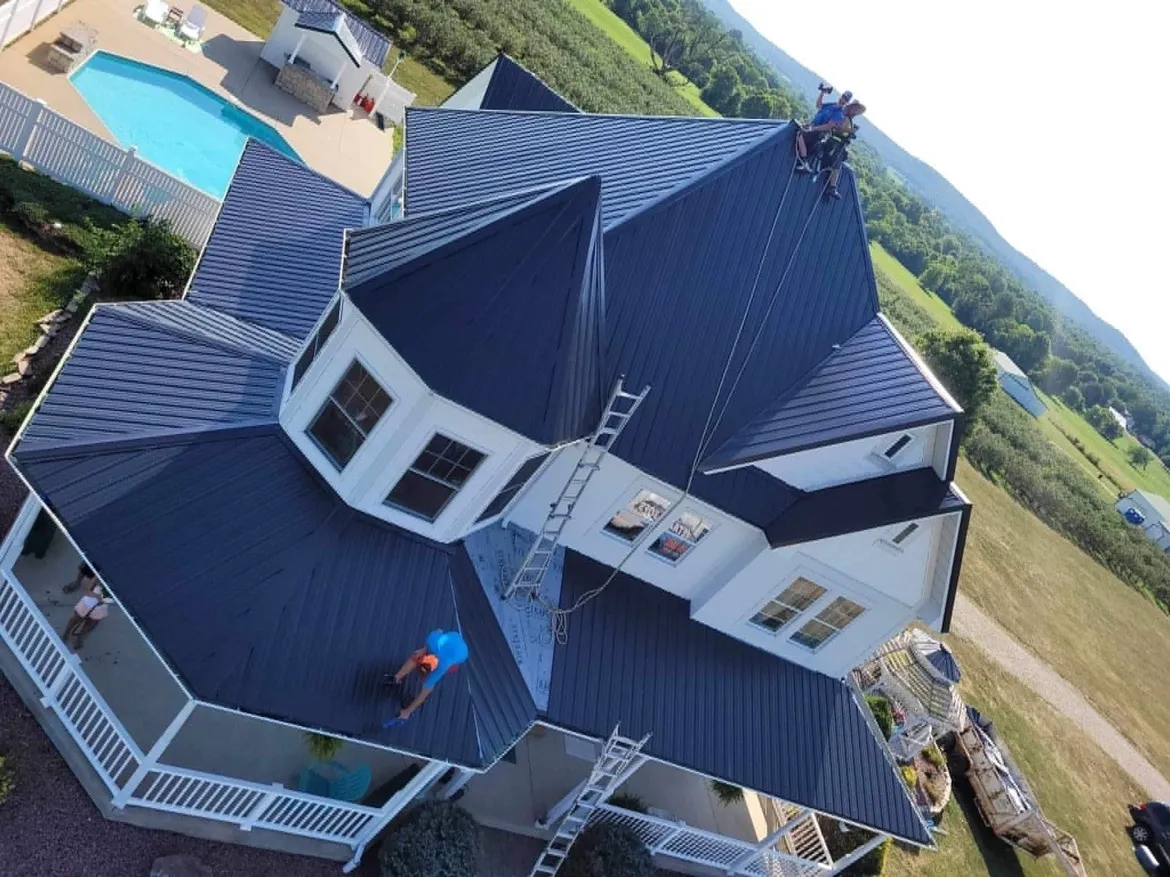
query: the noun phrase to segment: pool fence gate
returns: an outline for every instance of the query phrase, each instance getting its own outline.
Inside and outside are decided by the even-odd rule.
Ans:
[[[139,157],[133,147],[125,149],[100,137],[52,110],[42,101],[32,99],[0,82],[0,151],[50,177],[133,216],[149,216],[170,222],[172,230],[200,249],[204,246],[218,215],[220,201]],[[11,0],[0,12],[6,9],[23,0]]]

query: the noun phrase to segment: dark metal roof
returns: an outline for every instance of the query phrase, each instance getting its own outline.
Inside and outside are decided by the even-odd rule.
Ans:
[[[360,67],[362,59],[362,49],[346,24],[346,15],[339,11],[306,11],[299,14],[295,24],[295,28],[333,35],[354,64]]]
[[[330,0],[281,0],[285,4],[299,13],[312,12],[337,13],[344,15],[346,23],[361,50],[361,54],[379,69],[385,64],[391,48],[391,40],[368,25],[364,21]]]
[[[772,547],[786,546],[961,511],[969,507],[969,502],[938,477],[932,468],[922,468],[805,493],[764,530]]]
[[[954,419],[962,411],[882,316],[878,315],[832,352],[759,417],[755,418],[703,461],[703,469],[707,471],[847,441]]]
[[[511,198],[490,211],[481,207],[407,219],[349,234],[347,241],[347,272],[342,284],[354,304],[433,390],[535,440],[550,444],[577,439],[594,429],[603,407],[601,348],[605,306],[599,213],[600,179],[593,177],[564,184],[516,204]]]
[[[949,649],[943,644],[939,643],[937,647],[926,652],[926,657],[930,664],[946,679],[953,684],[961,682],[961,673],[958,663]]]
[[[578,108],[565,99],[516,61],[504,53],[500,53],[494,62],[491,77],[480,103],[480,109],[543,112],[579,112]]]
[[[595,737],[606,737],[618,722],[626,736],[651,735],[644,751],[652,757],[922,844],[932,842],[901,782],[848,687],[841,681],[809,670],[739,641],[690,619],[688,602],[622,573],[595,599],[567,617],[567,643],[556,646],[547,719],[556,725]],[[609,578],[611,569],[572,551],[567,551],[560,604],[565,608]]]
[[[204,430],[231,424],[269,422],[276,420],[280,386],[287,362],[296,350],[289,339],[186,302],[155,302],[120,305],[99,305],[22,438],[22,450],[148,435],[178,430]]]
[[[173,668],[200,698],[253,713],[351,736],[375,739],[403,750],[470,766],[489,765],[519,738],[535,719],[535,707],[462,548],[435,544],[350,509],[316,475],[276,427],[217,432],[62,450],[16,450],[16,462]],[[473,655],[467,666],[441,682],[424,709],[403,726],[384,731],[379,726],[399,709],[378,687],[383,673],[392,672],[433,628],[461,629]]]
[[[406,213],[430,212],[516,191],[596,174],[602,178],[602,216],[605,229],[719,166],[741,150],[780,131],[788,123],[767,121],[606,116],[577,113],[531,113],[408,107],[406,123]]]
[[[303,340],[337,291],[344,229],[364,225],[366,200],[295,161],[254,140],[248,140],[214,228],[193,275],[186,300]]]

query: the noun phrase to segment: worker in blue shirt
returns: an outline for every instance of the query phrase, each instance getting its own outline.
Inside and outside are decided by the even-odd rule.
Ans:
[[[403,706],[399,718],[406,720],[429,696],[443,676],[455,670],[469,658],[469,649],[459,632],[447,632],[437,629],[428,634],[424,647],[412,652],[395,675],[386,680],[387,684],[401,686],[406,678],[417,670],[423,677],[422,687],[413,700]]]
[[[843,92],[837,102],[825,105],[824,100],[833,88],[822,84],[819,89],[816,105],[816,112],[809,126],[797,133],[796,146],[798,157],[797,171],[810,172],[811,168],[807,161],[808,155],[819,146],[825,135],[841,126],[847,115],[845,109],[852,99],[852,91]]]

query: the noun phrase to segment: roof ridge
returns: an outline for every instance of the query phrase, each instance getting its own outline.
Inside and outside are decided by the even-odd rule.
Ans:
[[[352,196],[365,205],[370,205],[370,199],[329,177],[297,158],[297,163],[302,165],[309,172],[346,195]],[[237,169],[250,149],[261,149],[273,155],[288,158],[282,153],[260,140],[249,136],[237,164]],[[235,173],[229,185],[228,192],[235,181]],[[225,192],[223,202],[227,201],[227,193]]]
[[[412,106],[406,108],[407,115],[413,113],[480,114],[532,116],[557,116],[573,118],[624,119],[661,122],[669,124],[687,122],[699,122],[716,126],[722,125],[733,126],[775,126],[782,128],[795,123],[791,120],[754,119],[734,117],[689,116],[637,114],[548,111],[522,110],[453,108],[441,106]]]
[[[145,430],[129,435],[121,434],[102,438],[56,442],[37,440],[34,447],[22,449],[13,455],[17,462],[32,462],[65,458],[84,452],[86,456],[100,456],[147,447],[153,448],[186,445],[244,437],[258,437],[272,434],[275,429],[283,432],[275,415],[271,419],[240,421],[229,425],[208,427],[204,426]]]
[[[233,316],[217,309],[182,299],[160,301],[102,302],[95,306],[129,320],[139,325],[197,341],[234,353],[260,357],[284,364],[289,363],[301,344],[285,334]],[[195,327],[190,327],[171,322],[161,322],[150,317],[147,312],[151,310],[165,311],[191,309],[269,337],[278,336],[280,341],[287,341],[293,349],[288,358],[280,357],[268,349],[236,343]]]

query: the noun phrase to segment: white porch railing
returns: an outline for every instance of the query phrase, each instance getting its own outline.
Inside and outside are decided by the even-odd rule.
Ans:
[[[756,877],[812,877],[830,872],[832,865],[809,860],[774,849],[760,850],[757,845],[649,815],[637,813],[604,803],[595,810],[593,820],[620,824],[634,832],[654,855],[663,855],[693,863],[719,869],[728,874]]]
[[[43,706],[53,710],[112,794],[129,805],[232,823],[246,831],[255,827],[347,845],[356,851],[364,846],[393,813],[356,804],[311,796],[276,785],[270,786],[158,764],[152,766],[70,652],[11,572],[0,578],[0,637],[41,692]]]
[[[133,147],[124,150],[7,85],[0,83],[0,150],[58,181],[77,189],[104,203],[136,216],[148,215],[169,221],[173,230],[197,248],[202,248],[211,232],[220,207],[218,200],[137,156]]]

